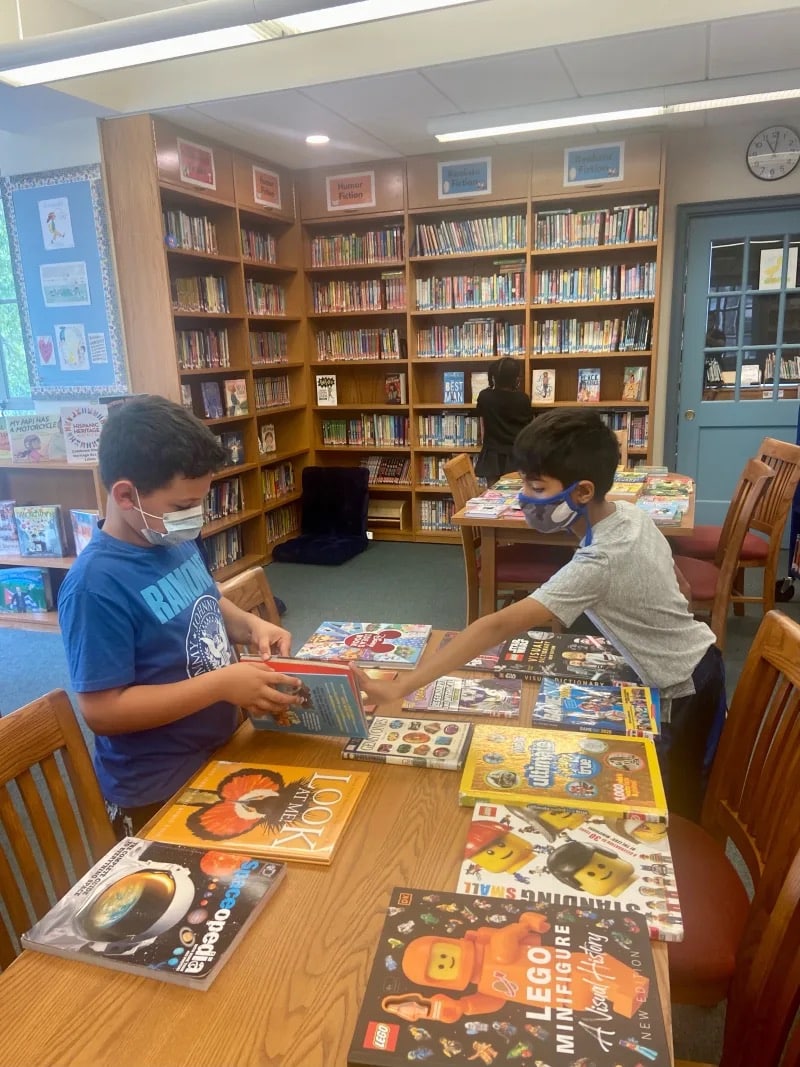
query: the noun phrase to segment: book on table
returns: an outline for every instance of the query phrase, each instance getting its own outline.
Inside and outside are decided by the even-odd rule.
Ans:
[[[471,671],[475,670],[482,671],[495,671],[504,642],[486,650],[459,667],[459,669]],[[445,631],[440,640],[437,651],[442,649],[462,631]]]
[[[286,874],[283,864],[206,847],[195,848],[129,837],[115,845],[31,930],[21,936],[23,948],[86,962],[203,990],[211,985],[250,923],[254,920]]]
[[[640,679],[615,646],[601,636],[563,633],[555,634],[549,631],[531,630],[507,640],[500,653],[496,669],[499,676],[535,680],[548,677],[567,682],[576,681],[607,685],[618,685],[628,683],[640,683]]]
[[[474,807],[457,890],[480,898],[497,897],[524,902],[546,901],[567,908],[608,910],[613,913],[607,920],[609,928],[623,934],[628,913],[645,921],[653,940],[682,941],[683,925],[666,825],[575,810],[502,805],[479,802]]]
[[[411,669],[416,666],[424,651],[432,629],[430,624],[371,623],[343,621],[323,621],[295,655],[297,659],[338,660],[362,666],[384,666],[399,669]]]
[[[151,829],[148,836],[176,844],[244,851],[258,857],[297,860],[315,863],[330,863],[336,846],[366,785],[368,772],[256,763],[246,763],[211,760],[181,791]]]
[[[563,683],[550,678],[543,678],[532,713],[532,726],[551,727],[578,731],[654,738],[660,736],[660,698],[658,690],[647,686],[623,685],[618,687]]]
[[[668,821],[666,800],[654,743],[651,739],[518,726],[479,723],[475,727],[460,786],[459,802],[468,806],[479,802],[583,810],[594,814],[664,823]]]
[[[274,686],[280,691],[295,696],[295,701],[279,714],[249,715],[254,728],[292,734],[308,734],[343,737],[367,737],[368,723],[359,688],[350,664],[271,657],[266,663],[269,668],[279,673],[297,678],[300,684],[293,688],[283,684]],[[243,655],[241,661],[264,662],[261,657]]]
[[[348,1063],[392,1067],[416,1061],[435,1067],[471,1062],[496,1065],[519,1062],[546,1067],[638,1066],[645,1062],[670,1063],[670,1052],[650,940],[643,917],[633,913],[611,926],[607,911],[576,909],[545,901],[518,901],[415,888],[394,888],[391,894],[348,1055]]]
[[[352,738],[342,751],[341,758],[452,770],[462,769],[472,730],[470,723],[434,719],[392,718],[384,716],[374,716],[370,725],[369,735],[367,739]]]
[[[468,714],[504,718],[517,718],[520,712],[522,691],[522,681],[514,679],[503,679],[496,676],[472,677],[443,676],[433,682],[412,692],[403,700],[402,709],[406,711],[421,712],[425,711],[449,714]]]

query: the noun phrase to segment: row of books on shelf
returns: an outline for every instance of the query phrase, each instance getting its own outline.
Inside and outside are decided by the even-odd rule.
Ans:
[[[463,323],[437,324],[419,329],[417,335],[417,355],[421,358],[478,358],[522,355],[525,351],[525,324],[491,319],[467,319]]]
[[[323,419],[321,423],[321,431],[324,446],[343,446],[347,445],[366,446],[405,447],[409,442],[409,421],[406,415],[375,414],[363,414],[349,419]]]
[[[289,379],[287,375],[271,375],[263,377],[257,376],[254,380],[256,409],[260,410],[271,407],[291,404]]]
[[[86,401],[61,406],[57,414],[0,415],[0,461],[10,461],[15,464],[63,463],[76,464],[92,463],[96,461],[100,434],[108,414],[108,408],[105,404]]]
[[[390,310],[405,311],[407,302],[405,277],[403,272],[384,272],[380,278],[373,279],[314,281],[311,288],[313,312],[320,314],[357,311]]]
[[[781,355],[779,362],[779,375],[781,380],[787,380],[796,381],[800,380],[800,355],[789,356]],[[776,358],[775,353],[769,353],[764,361],[763,378],[765,382],[775,378]],[[746,369],[743,365],[742,370],[743,377]]]
[[[180,210],[164,210],[162,214],[165,242],[168,248],[197,251],[209,254],[218,254],[217,234],[214,222],[206,216],[194,216]]]
[[[408,403],[407,376],[405,370],[396,372],[389,372],[384,375],[382,403],[403,405]],[[335,407],[339,404],[338,396],[337,375],[332,373],[315,375],[316,402],[318,406],[326,406]]]
[[[262,365],[288,363],[288,335],[282,331],[249,331],[249,347],[251,364],[255,366]]]
[[[362,232],[312,236],[310,243],[311,266],[316,267],[337,267],[360,266],[390,262],[401,262],[404,258],[404,239],[402,226],[396,225],[381,229]]]
[[[451,447],[478,447],[481,443],[481,434],[480,419],[474,415],[450,413],[432,413],[417,416],[417,426],[418,438],[420,446]]]
[[[618,264],[535,270],[532,275],[532,304],[560,303],[584,303],[636,299],[653,299],[655,294],[656,268],[655,261],[629,266]]]
[[[245,504],[244,494],[240,476],[216,482],[211,486],[204,503],[204,510],[206,521],[218,520],[243,511]]]
[[[263,497],[265,501],[271,501],[296,492],[296,483],[294,465],[289,461],[285,461],[273,467],[261,471]]]
[[[524,250],[526,246],[526,217],[521,214],[477,217],[472,219],[452,220],[443,219],[430,223],[417,223],[415,230],[415,243],[412,255],[425,256],[450,255],[474,252],[489,252],[503,250]]]
[[[526,298],[526,269],[524,263],[515,262],[506,264],[501,263],[498,270],[493,275],[462,275],[442,277],[418,278],[415,282],[416,306],[418,310],[442,310],[477,307],[524,305]]]
[[[654,204],[638,204],[602,209],[573,210],[568,208],[539,212],[535,215],[534,228],[534,250],[550,250],[656,241],[658,230],[658,206]]]
[[[639,308],[634,308],[623,318],[619,317],[594,320],[572,318],[566,319],[533,319],[531,329],[531,351],[535,354],[585,352],[648,351],[651,341],[652,317]]]
[[[545,368],[534,366],[531,373],[531,399],[536,406],[555,403],[558,372],[556,367]],[[648,368],[644,366],[625,366],[623,373],[620,399],[624,401],[646,402],[648,396]],[[601,368],[578,368],[576,402],[600,402]]]
[[[245,278],[245,301],[248,315],[286,315],[286,299],[284,287],[274,283],[266,283],[250,278]]]
[[[418,514],[419,528],[424,531],[439,532],[453,532],[456,528],[452,522],[452,516],[455,510],[453,500],[440,498],[433,499],[423,498],[418,501]]]
[[[205,276],[179,277],[171,279],[172,304],[173,310],[179,312],[196,312],[229,313],[230,308],[226,278],[210,275]]]
[[[217,570],[234,563],[244,556],[244,544],[241,526],[235,526],[204,539],[204,547],[208,556],[210,569]]]
[[[240,235],[241,251],[244,258],[274,265],[277,261],[277,244],[274,236],[267,231],[240,227]]]
[[[78,554],[90,541],[100,516],[97,509],[69,509],[69,528],[72,534],[71,544],[65,534],[64,524],[65,518],[61,506],[56,504],[20,505],[13,500],[2,500],[0,504],[0,560],[4,557],[63,557],[71,555],[72,546]]]
[[[318,359],[322,361],[333,360],[358,360],[403,359],[407,358],[407,341],[396,328],[367,328],[346,330],[321,330],[316,333],[315,338]]]
[[[376,455],[362,458],[359,465],[367,468],[369,475],[369,485],[382,484],[411,485],[411,462],[409,457],[405,456],[383,455]]]
[[[283,507],[277,508],[267,513],[266,518],[266,540],[269,545],[282,538],[299,533],[300,527],[300,511],[296,504],[292,503]]]
[[[184,370],[211,368],[226,368],[230,366],[230,351],[228,329],[204,329],[200,330],[176,330],[176,348],[179,367]]]
[[[424,455],[419,457],[418,475],[419,483],[424,486],[444,486],[448,484],[444,468],[446,464],[453,456]],[[471,460],[474,466],[477,461],[477,455],[472,455]]]
[[[225,379],[222,383],[215,380],[200,382],[200,394],[204,417],[210,419],[247,415],[249,411],[246,378]],[[181,383],[182,399],[185,406],[191,407],[193,398],[191,384]]]

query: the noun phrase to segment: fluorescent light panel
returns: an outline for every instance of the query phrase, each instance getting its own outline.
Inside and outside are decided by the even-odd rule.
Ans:
[[[457,142],[490,137],[612,123],[643,118],[659,118],[677,114],[764,103],[800,98],[800,88],[699,100],[679,103],[557,118],[511,123],[459,131],[435,134],[436,139],[442,143]]]
[[[317,31],[449,7],[460,6],[476,0],[359,0],[359,2],[313,11],[275,20],[278,25],[285,27],[292,33],[304,33]]]

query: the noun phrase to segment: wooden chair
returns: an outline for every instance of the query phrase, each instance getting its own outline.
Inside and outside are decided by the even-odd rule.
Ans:
[[[800,1005],[800,853],[797,853],[781,881],[779,865],[768,864],[761,884],[752,904],[728,999],[720,1067],[797,1067],[800,1062],[800,1029],[796,1028],[792,1034],[793,1021]],[[678,1060],[675,1067],[707,1067],[711,1066]]]
[[[674,562],[687,581],[691,591],[691,609],[698,614],[708,614],[718,647],[724,649],[728,613],[744,539],[751,524],[753,515],[769,484],[775,478],[775,471],[763,461],[750,459],[745,466],[727,513],[713,561],[701,560],[681,554],[674,556]]]
[[[800,792],[794,787],[800,773],[800,625],[777,611],[766,614],[749,652],[733,696],[709,782],[700,826],[671,815],[668,830],[684,922],[684,941],[668,945],[672,1001],[711,1007],[730,993],[735,973],[741,964],[746,931],[749,945],[756,944],[766,920],[761,912],[754,913],[742,880],[726,855],[725,844],[732,841],[747,867],[758,901],[766,867],[770,866],[773,886],[780,885],[800,845]],[[750,1064],[773,1062],[753,1059]]]
[[[220,593],[242,610],[253,613],[269,622],[280,625],[280,616],[267,578],[263,567],[255,566],[218,585]],[[246,646],[237,646],[237,651],[246,652]]]
[[[526,595],[545,582],[571,558],[572,554],[568,548],[516,544],[496,546],[496,570],[498,594],[503,593],[504,602]],[[460,525],[465,564],[467,591],[467,625],[476,620],[482,612],[479,601],[480,550],[481,528]],[[470,499],[480,495],[481,490],[469,455],[463,453],[454,457],[443,466],[456,510],[462,509]],[[496,609],[496,604],[482,608],[487,613]]]
[[[800,479],[800,446],[765,437],[760,446],[757,458],[772,468],[775,474],[754,512],[739,555],[739,563],[732,599],[736,613],[743,613],[745,603],[760,603],[765,613],[774,608],[778,561],[783,534],[796,489]],[[705,560],[715,560],[723,527],[716,525],[697,525],[691,535],[681,538],[676,545],[682,555]],[[744,596],[745,570],[753,568],[764,568],[762,590],[760,596]]]
[[[0,719],[0,839],[0,898],[7,914],[6,922],[0,909],[0,969],[9,965],[17,954],[17,940],[116,842],[86,745],[67,694],[57,689]]]

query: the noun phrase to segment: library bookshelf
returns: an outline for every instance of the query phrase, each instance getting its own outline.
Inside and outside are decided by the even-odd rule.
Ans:
[[[590,138],[491,149],[491,192],[459,198],[439,198],[437,162],[472,158],[476,152],[365,164],[358,173],[371,175],[373,197],[365,209],[329,210],[326,181],[342,171],[322,168],[298,175],[309,332],[309,392],[314,398],[317,376],[335,378],[336,405],[313,404],[314,462],[332,465],[366,464],[370,470],[370,525],[376,538],[456,542],[460,536],[449,521],[453,508],[442,466],[456,452],[480,453],[480,429],[473,408],[491,362],[505,354],[521,360],[535,411],[592,404],[615,429],[626,429],[634,463],[651,458],[650,428],[656,371],[663,208],[663,154],[659,136],[646,134],[625,138],[623,179],[569,188],[564,187],[564,148],[595,143]],[[551,371],[548,397],[534,395],[536,370]],[[404,290],[394,303],[387,302],[387,280]],[[599,399],[579,402],[579,390],[587,397],[587,380]]]
[[[0,569],[7,567],[34,567],[49,571],[54,602],[63,577],[75,559],[75,549],[69,512],[70,508],[105,511],[106,494],[101,482],[96,464],[69,464],[65,462],[44,462],[33,464],[22,464],[0,461],[0,500],[13,500],[19,506],[34,504],[55,504],[61,507],[62,535],[67,555],[60,557],[0,556]],[[47,631],[58,631],[58,618],[55,610],[44,612],[0,613],[0,628],[8,628]]]
[[[228,465],[214,476],[206,508],[208,518],[203,534],[216,579],[220,581],[269,558],[275,545],[298,531],[301,472],[311,459],[306,344],[306,321],[299,224],[296,217],[293,176],[287,170],[178,129],[152,116],[140,115],[101,122],[101,143],[133,392],[158,393],[185,404],[218,435],[226,451]],[[198,142],[213,155],[213,188],[201,185],[182,162],[182,142]]]

